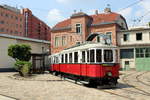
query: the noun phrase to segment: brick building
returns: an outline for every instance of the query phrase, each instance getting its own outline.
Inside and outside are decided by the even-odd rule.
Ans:
[[[23,36],[24,34],[24,17],[21,13],[19,9],[12,7],[11,7],[7,5],[0,5],[0,33],[3,34],[8,34],[18,36]]]
[[[32,14],[31,10],[30,10],[26,8],[21,10],[17,8],[6,5],[0,5],[0,34],[7,34],[17,36],[21,36],[31,38],[43,40],[50,40],[50,36],[51,30],[50,32],[50,27],[47,25],[42,21]]]
[[[112,13],[110,8],[105,8],[104,11],[104,13],[100,13],[100,15],[97,10],[94,15],[88,15],[82,12],[74,13],[70,18],[58,23],[52,28],[51,39],[51,43],[52,53],[56,53],[59,52],[64,49],[70,47],[79,43],[81,43],[85,42],[88,36],[94,33],[106,34],[110,36],[111,42],[113,45],[117,45],[117,36],[116,32],[120,30],[124,30],[128,29],[126,22],[126,21],[123,16],[122,16],[119,14],[113,12]],[[99,42],[99,36],[96,36],[94,40],[98,42]]]
[[[22,10],[22,14],[24,15],[25,19],[25,32],[24,36],[27,37],[37,39],[46,40],[50,40],[50,34],[51,30],[50,32],[50,27],[47,25],[42,21],[32,14],[31,10],[30,10],[27,8],[23,9]]]

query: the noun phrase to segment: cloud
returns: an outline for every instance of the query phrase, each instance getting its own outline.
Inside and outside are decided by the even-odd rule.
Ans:
[[[143,9],[148,10],[150,9],[150,0],[142,0],[139,4]]]
[[[137,18],[138,19],[141,21],[137,24],[142,24],[140,25],[147,24],[150,20],[150,9],[149,11],[150,7],[149,4],[150,6],[150,0],[145,0],[141,1],[138,5],[139,5],[139,11],[138,9],[135,13],[135,15]]]
[[[132,11],[132,8],[129,8],[125,9],[119,12],[120,14],[126,17],[130,15]]]
[[[95,14],[96,9],[92,9],[88,11],[87,10],[87,14],[91,15]]]
[[[55,0],[59,3],[68,4],[69,3],[74,0]]]
[[[59,3],[64,4],[70,4],[73,3],[71,4],[77,3],[81,3],[79,4],[86,3],[90,3],[90,4],[94,2],[95,1],[97,0],[55,0]]]
[[[53,26],[54,25],[59,22],[65,19],[62,15],[60,11],[57,9],[53,9],[49,11],[47,18],[49,24]]]

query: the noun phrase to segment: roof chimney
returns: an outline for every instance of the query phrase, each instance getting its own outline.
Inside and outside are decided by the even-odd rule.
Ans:
[[[104,10],[104,13],[110,13],[111,11],[110,4],[107,4],[107,6]]]
[[[95,10],[95,14],[98,15],[98,10]]]

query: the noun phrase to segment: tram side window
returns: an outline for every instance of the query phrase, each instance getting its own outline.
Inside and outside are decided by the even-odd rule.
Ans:
[[[112,62],[113,60],[113,54],[112,50],[104,50],[104,61],[107,62]]]
[[[87,62],[89,62],[89,49],[87,52]]]
[[[82,62],[85,63],[85,51],[82,51]]]
[[[62,53],[61,58],[61,63],[64,63],[64,55]]]
[[[96,62],[94,61],[95,57],[95,50],[90,50],[90,62]]]
[[[55,62],[57,65],[59,61],[58,62],[58,57],[54,58],[56,59]]]
[[[69,55],[65,54],[65,63],[68,63],[68,56]]]
[[[102,62],[102,53],[100,49],[97,49],[96,52],[96,62]]]
[[[69,63],[72,63],[72,53],[69,53]]]
[[[78,52],[74,52],[74,63],[78,63]]]
[[[55,55],[53,59],[54,59],[53,61],[55,65],[55,60],[56,60],[55,57]]]
[[[55,65],[57,62],[57,57],[55,57]]]

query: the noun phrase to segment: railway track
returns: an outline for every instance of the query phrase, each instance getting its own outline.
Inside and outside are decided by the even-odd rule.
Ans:
[[[140,80],[140,76],[142,76],[147,73],[148,73],[148,71],[143,73],[142,73],[136,76],[137,81],[147,86],[150,86],[150,84],[148,84]]]
[[[122,79],[123,82],[129,86],[130,86],[135,89],[143,93],[135,92],[137,93],[148,96],[150,96],[150,93],[142,89],[141,89],[138,87],[134,85],[129,83],[128,80],[125,80],[130,76],[136,74],[134,73],[129,73],[131,74],[124,75],[124,77]],[[146,73],[141,73],[143,74],[140,74],[136,76],[136,80],[139,82],[140,81],[141,83],[141,80],[137,79],[142,75]],[[136,91],[129,90],[128,91],[134,92]]]
[[[123,89],[120,90],[131,92],[129,93],[133,93],[136,94],[134,93],[146,96],[148,96],[149,98],[150,94],[150,93],[145,91],[146,90],[141,89],[138,87],[128,82],[128,80],[127,80],[129,76],[136,74],[138,73],[131,73],[126,75],[125,74],[122,78],[122,81],[127,85],[133,88],[136,89],[134,90],[130,90],[121,88]],[[117,91],[117,92],[113,90],[109,90],[96,88],[92,88],[98,90],[99,91],[107,93],[113,95],[124,98],[126,100],[136,100],[136,98],[132,97],[131,96],[133,95],[127,94],[122,94]],[[65,80],[76,84],[77,85],[84,86],[90,88],[87,84],[86,86],[85,83],[80,82],[80,85],[78,81],[77,84],[74,80],[70,81],[70,79],[65,78]],[[141,75],[142,77],[142,75],[146,73],[143,73],[138,75],[137,74],[136,79],[137,81],[142,83],[142,81],[139,79]],[[148,84],[147,84],[143,82],[143,85],[144,84],[148,86],[150,85]],[[135,90],[136,90],[138,90],[136,91]]]
[[[118,94],[120,93],[115,93],[111,91],[103,90],[105,89],[94,88],[92,87],[92,88],[102,92],[113,95],[124,98],[125,100],[129,99],[127,100],[135,100],[135,99],[124,95]],[[84,83],[80,82],[79,83],[74,81],[74,80],[67,79],[65,78],[66,81],[73,83],[77,85],[82,86],[89,88],[91,88],[91,87],[90,87]]]

